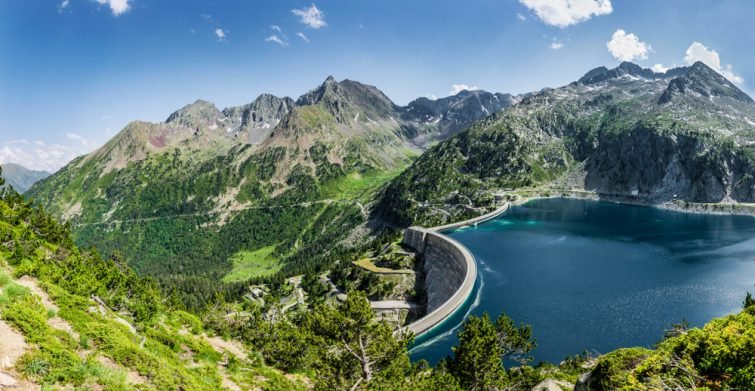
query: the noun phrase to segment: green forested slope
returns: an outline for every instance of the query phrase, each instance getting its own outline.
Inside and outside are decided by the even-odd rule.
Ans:
[[[219,303],[199,316],[180,310],[180,302],[163,297],[152,279],[139,277],[118,258],[105,260],[95,252],[80,251],[72,241],[68,229],[12,192],[0,195],[0,358],[5,366],[0,371],[0,382],[33,389],[39,387],[94,389],[182,389],[191,390],[240,389],[285,390],[307,389],[326,390],[528,390],[548,379],[570,390],[572,384],[579,390],[620,390],[694,389],[705,390],[753,389],[755,376],[755,300],[747,295],[744,312],[714,320],[701,329],[672,328],[655,349],[634,348],[618,350],[599,357],[572,357],[557,365],[528,366],[528,351],[535,346],[530,327],[518,325],[504,315],[493,321],[486,316],[468,318],[459,335],[460,342],[448,358],[432,369],[423,363],[410,364],[407,350],[413,337],[394,332],[386,323],[377,322],[363,292],[351,291],[343,303],[322,303],[313,299],[308,305],[284,314],[251,302]],[[501,360],[515,361],[519,366],[505,369]]]
[[[516,105],[477,123],[464,132],[434,146],[391,183],[375,209],[378,214],[397,224],[405,226],[411,224],[434,225],[480,212],[469,207],[488,207],[494,193],[529,186],[546,186],[557,192],[577,189],[652,203],[660,203],[678,200],[702,203],[735,202],[750,203],[755,201],[755,152],[752,147],[755,140],[755,104],[752,99],[723,77],[701,63],[659,74],[630,63],[624,63],[612,70],[600,68],[590,72],[578,82],[532,95]]]
[[[167,389],[208,390],[224,388],[239,389],[305,389],[304,380],[283,376],[280,372],[264,366],[241,343],[208,336],[202,322],[194,315],[175,309],[160,293],[154,280],[139,277],[120,259],[103,259],[95,252],[82,252],[71,241],[68,228],[59,224],[40,209],[31,207],[17,194],[7,193],[0,200],[0,352],[5,366],[13,365],[2,373],[22,388],[34,388],[38,385],[87,389]]]
[[[132,123],[98,151],[74,161],[52,177],[34,187],[26,194],[57,216],[70,222],[76,242],[83,248],[96,247],[103,255],[118,251],[139,274],[155,276],[166,291],[176,291],[190,308],[199,308],[221,291],[228,297],[240,297],[246,281],[226,285],[219,283],[232,272],[234,255],[271,246],[276,248],[270,255],[280,267],[283,276],[320,270],[357,243],[362,234],[350,238],[353,229],[366,221],[365,205],[377,188],[408,164],[417,151],[409,143],[404,129],[409,123],[390,119],[398,117],[397,108],[376,89],[353,82],[338,83],[331,79],[308,94],[276,120],[279,125],[266,124],[269,133],[254,145],[239,139],[254,136],[261,128],[251,129],[251,135],[226,125],[234,119],[229,108],[221,112],[208,103],[199,101],[172,114],[164,124]]]

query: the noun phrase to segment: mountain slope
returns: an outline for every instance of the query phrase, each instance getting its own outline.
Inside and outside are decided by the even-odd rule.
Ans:
[[[50,173],[43,171],[30,170],[20,165],[12,163],[2,164],[2,169],[3,177],[8,185],[12,186],[15,190],[22,193],[28,190],[35,183],[51,175]]]
[[[216,390],[301,390],[322,389],[461,390],[469,372],[445,365],[434,368],[410,363],[407,336],[395,333],[387,324],[377,322],[364,293],[352,290],[343,304],[300,307],[294,316],[265,316],[254,302],[219,304],[201,318],[176,308],[177,302],[160,294],[153,280],[136,276],[117,255],[105,260],[95,252],[83,251],[73,244],[66,226],[60,224],[40,208],[32,207],[15,193],[0,195],[0,373],[0,389]],[[755,306],[749,293],[745,299],[743,312],[712,320],[701,329],[688,329],[680,324],[667,331],[654,350],[643,348],[619,349],[598,357],[572,356],[557,365],[544,363],[505,370],[498,387],[519,391],[538,389],[549,384],[576,384],[575,390],[605,390],[624,389],[653,390],[671,386],[675,389],[752,389],[755,370],[752,352],[755,345]],[[498,341],[495,325],[482,334],[468,325],[461,328],[468,345],[456,350],[471,353],[476,360],[471,364],[479,375],[502,369],[478,365],[482,358],[500,361],[500,356],[491,357],[491,341]],[[362,347],[362,356],[352,353]]]
[[[367,229],[353,230],[365,223],[373,192],[409,164],[429,143],[516,100],[484,92],[464,93],[432,103],[443,107],[432,117],[414,115],[409,108],[396,105],[377,88],[348,80],[339,82],[330,77],[319,86],[295,100],[264,94],[250,104],[221,110],[201,99],[174,112],[163,123],[132,122],[94,153],[76,159],[54,175],[33,187],[27,194],[57,216],[71,222],[77,242],[84,247],[94,246],[106,255],[118,249],[138,273],[157,276],[167,291],[177,287],[191,308],[202,304],[220,288],[233,297],[243,294],[246,279],[269,278],[280,269],[284,275],[320,269],[358,243]],[[254,259],[248,254],[273,246],[269,270],[233,279],[240,283],[221,286],[216,283],[232,272],[233,267],[249,270],[231,259]]]
[[[611,71],[603,67],[590,71],[578,82],[524,98],[519,104],[476,123],[466,131],[441,143],[428,151],[387,187],[376,210],[389,220],[402,225],[415,223],[434,224],[478,213],[477,207],[489,207],[495,194],[505,190],[547,184],[554,191],[584,190],[609,196],[658,203],[680,200],[706,203],[755,201],[754,163],[752,146],[755,141],[755,106],[752,99],[727,80],[700,62],[688,67],[674,69],[662,74],[626,62]]]
[[[198,317],[184,311],[173,309],[152,280],[138,277],[119,258],[103,259],[95,252],[80,251],[72,242],[67,229],[38,208],[32,208],[17,194],[4,194],[0,199],[0,346],[0,389],[80,389],[138,390],[307,389],[305,377],[287,375],[261,364],[259,359],[249,354],[250,348],[237,340],[226,340],[208,334],[209,330]]]

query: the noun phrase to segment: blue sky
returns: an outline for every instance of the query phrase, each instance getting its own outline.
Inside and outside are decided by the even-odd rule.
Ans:
[[[624,58],[648,67],[666,67],[701,60],[720,70],[750,93],[755,85],[754,29],[755,1],[538,0],[420,1],[401,0],[367,1],[341,0],[295,1],[205,0],[0,0],[0,162],[17,162],[33,168],[55,170],[75,156],[95,149],[132,120],[162,121],[175,109],[202,97],[222,107],[247,103],[263,92],[296,97],[319,84],[329,75],[374,84],[400,105],[420,96],[445,96],[462,87],[517,93],[567,84],[598,65],[615,66]]]

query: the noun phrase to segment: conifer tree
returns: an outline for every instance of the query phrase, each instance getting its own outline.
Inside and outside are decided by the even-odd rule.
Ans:
[[[403,335],[394,336],[393,330],[387,323],[376,320],[366,296],[363,292],[351,291],[344,303],[338,306],[319,305],[313,313],[310,325],[314,338],[321,347],[321,359],[318,364],[318,375],[322,380],[322,389],[363,389],[373,380],[383,384],[393,383],[397,384],[402,383],[410,368],[407,348],[411,342],[411,336]]]
[[[504,352],[499,341],[499,337],[496,326],[485,313],[482,317],[470,316],[464,324],[458,335],[459,345],[453,348],[454,357],[449,361],[449,371],[457,378],[464,389],[477,391],[501,389],[505,381],[506,377],[501,358]]]

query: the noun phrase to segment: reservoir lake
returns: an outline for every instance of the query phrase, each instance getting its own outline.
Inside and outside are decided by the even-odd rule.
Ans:
[[[432,364],[451,353],[451,347],[457,343],[456,334],[466,315],[488,313],[493,319],[504,312],[517,322],[531,325],[539,347],[532,353],[536,361],[560,362],[568,356],[586,351],[595,354],[605,353],[618,348],[636,346],[652,347],[672,324],[687,321],[692,326],[702,326],[710,319],[738,312],[747,291],[755,292],[755,218],[748,216],[685,213],[657,208],[599,201],[551,198],[533,200],[523,205],[513,207],[497,218],[474,227],[467,227],[444,233],[467,247],[475,256],[478,266],[476,289],[463,307],[443,323],[417,339],[411,353],[413,359],[426,359]]]

